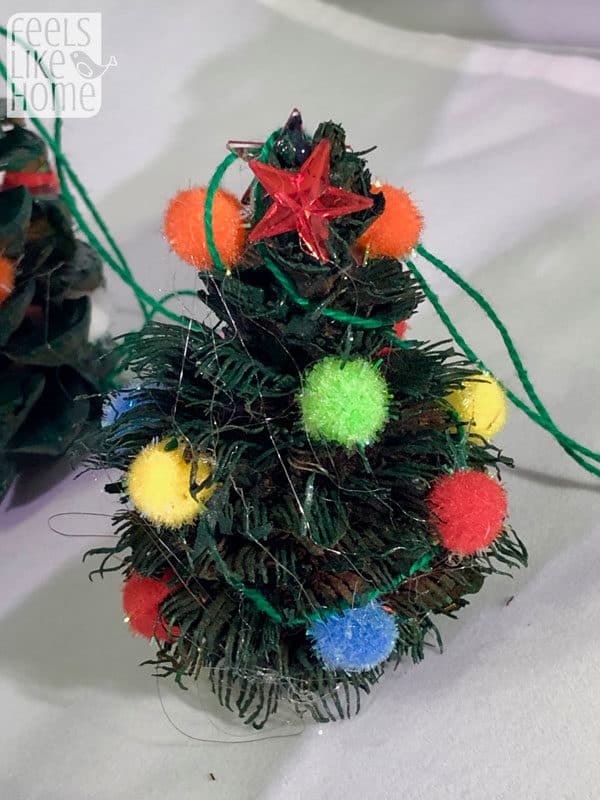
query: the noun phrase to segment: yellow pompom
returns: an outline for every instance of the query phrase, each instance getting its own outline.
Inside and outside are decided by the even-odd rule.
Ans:
[[[204,504],[215,491],[216,486],[212,485],[200,491],[194,499],[190,492],[190,486],[192,466],[184,457],[184,447],[181,443],[175,449],[165,449],[172,438],[166,438],[159,442],[148,445],[141,450],[132,462],[127,475],[127,489],[130,497],[137,510],[155,524],[171,528],[177,528],[194,520],[204,509]],[[200,484],[209,477],[212,471],[209,461],[201,458],[198,462],[195,476],[196,483]]]
[[[464,388],[452,391],[445,399],[457,413],[461,421],[469,424],[469,431],[471,435],[484,437],[488,441],[503,428],[507,417],[507,402],[505,393],[501,386],[491,375],[482,373],[465,382]]]

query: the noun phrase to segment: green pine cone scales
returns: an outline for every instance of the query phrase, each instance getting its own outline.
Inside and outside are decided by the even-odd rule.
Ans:
[[[107,387],[106,377],[111,369],[104,347],[89,344],[90,302],[87,294],[103,283],[100,259],[89,245],[75,238],[71,216],[60,195],[32,193],[23,186],[0,191],[0,254],[14,264],[14,288],[0,304],[0,500],[22,467],[26,468],[33,455],[62,455],[100,413],[99,393]],[[0,168],[12,172],[49,172],[45,143],[35,134],[16,125],[0,133]]]
[[[371,208],[330,222],[330,263],[319,263],[300,246],[296,232],[286,232],[248,247],[244,263],[230,274],[208,274],[205,300],[220,328],[185,329],[154,323],[125,340],[129,364],[142,387],[137,403],[120,413],[98,444],[94,465],[119,470],[123,477],[105,488],[128,502],[127,470],[140,451],[151,442],[172,438],[174,448],[181,442],[192,466],[190,492],[196,492],[193,464],[201,458],[211,458],[213,493],[197,520],[176,530],[151,525],[141,509],[125,507],[114,515],[115,544],[93,552],[102,557],[97,572],[116,570],[167,581],[171,592],[156,609],[173,635],[162,640],[153,663],[161,675],[172,675],[179,682],[207,671],[219,702],[260,728],[283,700],[321,721],[351,716],[383,673],[384,664],[359,673],[325,667],[315,653],[307,631],[319,617],[377,600],[394,616],[398,631],[392,662],[408,655],[419,661],[429,640],[437,641],[436,614],[454,615],[480,587],[488,574],[526,563],[526,550],[508,526],[484,553],[458,559],[440,545],[426,500],[434,480],[460,466],[480,470],[512,463],[495,446],[463,436],[444,397],[474,373],[474,367],[448,345],[408,340],[403,348],[391,336],[391,325],[412,315],[423,297],[406,265],[392,258],[357,259],[354,242],[382,210],[381,199]],[[331,405],[326,427],[311,406],[309,424],[303,416],[302,393],[315,366],[333,359],[369,365],[366,374],[378,369],[376,387],[383,386],[371,427],[374,433],[353,439],[340,434]],[[331,141],[331,183],[350,192],[369,195],[370,177],[363,156],[345,148],[344,130],[330,122],[318,127],[313,142],[326,135]],[[296,128],[276,135],[266,160],[271,166],[295,170],[304,146]],[[269,207],[269,199],[256,188],[250,193],[255,223]],[[371,321],[372,325],[349,324],[322,313],[325,309]],[[317,374],[319,391],[329,392],[333,384]]]

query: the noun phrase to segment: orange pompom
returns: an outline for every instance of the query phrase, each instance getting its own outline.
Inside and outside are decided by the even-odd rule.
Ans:
[[[358,240],[358,245],[365,250],[369,247],[369,254],[373,257],[381,257],[385,256],[400,258],[408,254],[418,243],[423,226],[423,218],[405,190],[386,184],[379,186],[375,186],[370,189],[374,193],[383,192],[385,200],[384,210],[361,236]]]
[[[210,271],[214,265],[207,245],[204,222],[204,213],[207,191],[206,187],[195,187],[188,190],[182,190],[171,200],[165,214],[164,223],[164,233],[170,245],[181,258],[202,271]],[[245,245],[246,230],[243,224],[241,203],[234,195],[219,188],[215,193],[212,211],[212,226],[215,245],[224,264],[229,267],[238,263]]]
[[[0,305],[10,296],[14,288],[15,280],[15,267],[13,261],[4,256],[0,256]]]

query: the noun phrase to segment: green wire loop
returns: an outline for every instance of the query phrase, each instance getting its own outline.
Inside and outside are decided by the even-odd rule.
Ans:
[[[284,289],[292,301],[312,312],[332,319],[339,322],[365,329],[389,328],[391,337],[398,347],[409,348],[408,344],[400,339],[391,332],[394,323],[376,318],[366,318],[351,314],[342,310],[338,310],[325,307],[321,304],[313,303],[298,294],[291,279],[263,252],[264,264]]]
[[[214,238],[214,232],[212,222],[212,215],[215,196],[226,170],[238,159],[236,153],[230,153],[219,165],[215,171],[208,185],[204,211],[204,226],[207,246],[213,263],[216,269],[223,271],[228,271],[227,267],[224,263],[216,246]]]

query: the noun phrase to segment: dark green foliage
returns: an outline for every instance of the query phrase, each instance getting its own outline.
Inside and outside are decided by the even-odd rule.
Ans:
[[[489,443],[469,441],[442,398],[472,374],[474,367],[448,345],[411,341],[405,349],[391,339],[389,326],[367,328],[339,322],[322,314],[324,307],[391,324],[412,314],[422,298],[408,267],[392,259],[376,259],[359,266],[351,252],[354,240],[378,209],[337,220],[331,240],[333,262],[319,265],[300,249],[296,234],[284,234],[247,250],[246,264],[229,275],[217,273],[208,278],[204,300],[222,324],[196,331],[153,323],[124,341],[124,353],[148,400],[119,416],[98,444],[95,465],[126,471],[139,450],[157,437],[186,442],[191,463],[205,453],[214,459],[216,490],[196,523],[174,530],[154,527],[137,511],[125,507],[114,516],[116,546],[93,551],[103,556],[97,572],[117,569],[170,580],[173,591],[160,608],[168,625],[180,629],[173,642],[162,645],[152,663],[159,675],[173,675],[178,682],[207,668],[219,701],[259,728],[284,699],[321,722],[351,715],[384,672],[382,667],[360,674],[326,671],[315,656],[306,633],[312,621],[327,612],[366,602],[376,594],[397,616],[399,633],[394,658],[422,659],[427,638],[440,643],[432,615],[452,614],[466,604],[465,596],[479,591],[487,574],[526,563],[525,549],[508,528],[486,553],[460,560],[438,545],[425,502],[434,478],[463,466],[481,469],[511,462]],[[390,419],[379,440],[355,452],[306,438],[297,401],[305,369],[331,353],[348,358],[362,356],[378,362],[391,390]],[[315,134],[332,139],[332,176],[336,184],[367,195],[371,180],[362,157],[345,150],[342,128],[327,122]],[[297,142],[285,141],[285,132],[277,138],[268,160],[281,167],[296,167]],[[265,264],[266,255],[312,305],[298,305]],[[128,503],[125,481],[107,486]],[[266,199],[252,188],[247,196],[256,196],[258,216]],[[410,574],[418,560],[425,569]]]
[[[50,168],[44,143],[40,137],[20,124],[16,124],[0,132],[0,170],[4,171],[25,172],[47,172]]]
[[[108,375],[114,365],[106,355],[106,348],[89,344],[90,304],[87,294],[102,284],[101,262],[92,247],[75,238],[71,217],[59,195],[32,193],[23,186],[0,192],[0,254],[14,261],[17,267],[14,292],[0,305],[0,500],[20,469],[27,467],[31,456],[63,454],[98,415],[100,408],[99,393],[109,387]],[[45,143],[37,135],[16,124],[8,129],[0,127],[0,170],[23,172],[49,172]]]

